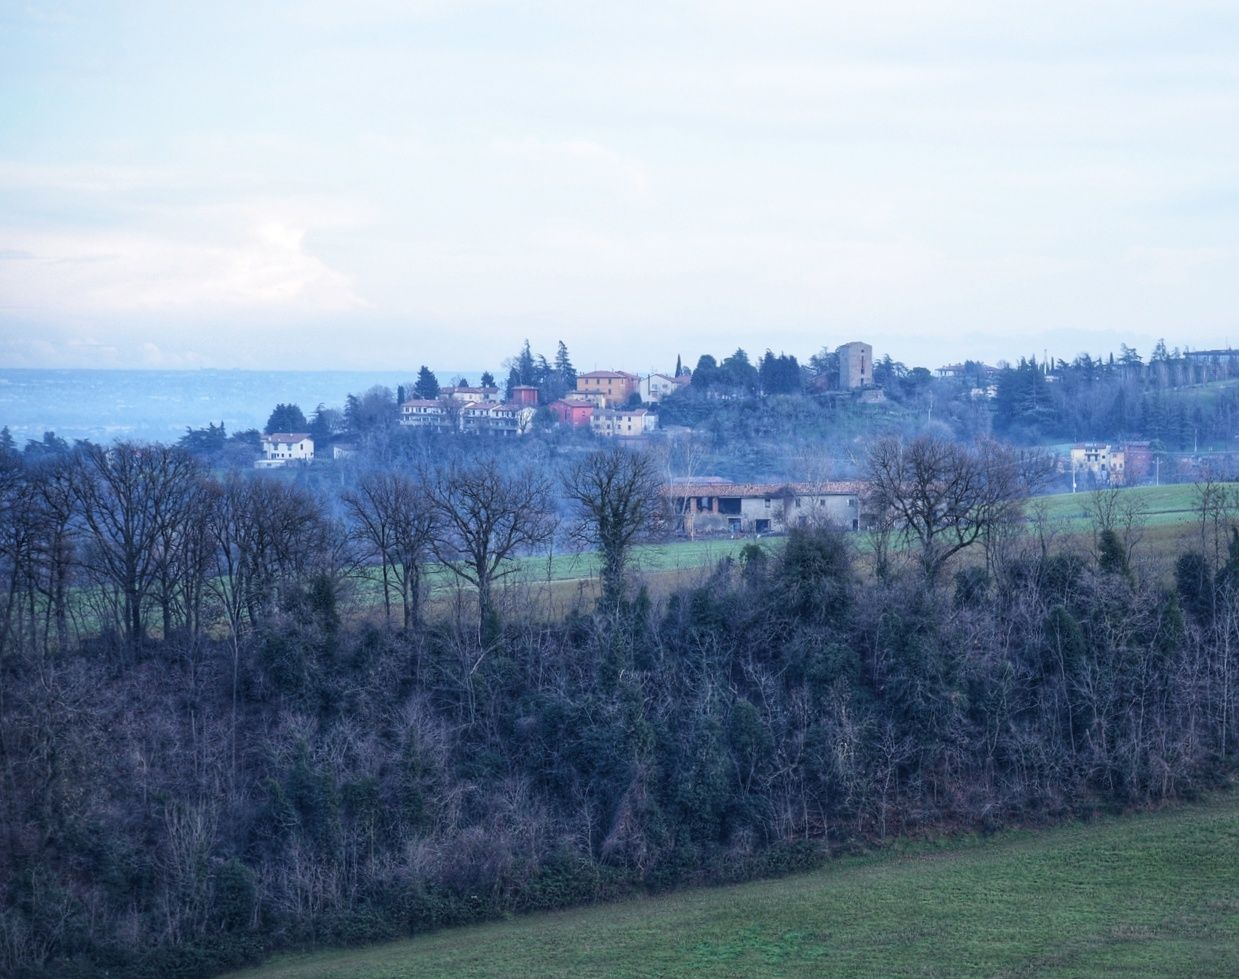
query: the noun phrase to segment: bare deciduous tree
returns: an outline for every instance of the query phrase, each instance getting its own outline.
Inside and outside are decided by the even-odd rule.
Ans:
[[[77,454],[73,490],[90,546],[86,552],[86,565],[118,594],[121,630],[131,650],[138,646],[146,636],[146,606],[160,574],[161,538],[184,518],[185,488],[193,484],[197,465],[191,456],[174,447],[120,443],[108,448],[88,444]]]
[[[598,548],[602,559],[602,605],[614,608],[623,597],[625,568],[634,542],[653,528],[661,511],[661,484],[654,462],[647,456],[617,448],[591,453],[571,470],[565,488],[565,495],[574,508],[577,521],[573,529],[573,536],[583,543]]]
[[[435,555],[461,579],[477,588],[481,632],[484,636],[494,628],[493,584],[515,570],[510,560],[521,552],[547,543],[552,538],[555,526],[547,477],[532,468],[506,472],[499,461],[492,458],[473,462],[453,463],[425,482],[428,496],[440,519],[431,543]]]
[[[1018,516],[1028,490],[1021,469],[1021,458],[1008,447],[988,439],[969,447],[938,435],[924,434],[908,442],[890,436],[877,442],[869,454],[870,505],[877,511],[889,513],[897,530],[919,546],[919,561],[928,582],[935,582],[949,558],[980,540],[987,531]]]
[[[377,471],[362,476],[355,489],[344,493],[342,497],[349,518],[353,539],[362,545],[368,558],[379,562],[383,592],[385,616],[390,619],[392,592],[400,594],[404,629],[410,629],[419,625],[422,571],[435,526],[435,511],[427,497],[411,479],[401,473]]]

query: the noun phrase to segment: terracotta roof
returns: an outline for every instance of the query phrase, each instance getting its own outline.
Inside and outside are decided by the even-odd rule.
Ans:
[[[578,375],[578,380],[583,379],[606,379],[610,378],[614,379],[618,378],[637,379],[635,375],[620,371],[602,371],[593,371]]]
[[[702,496],[725,497],[761,497],[858,495],[864,490],[864,484],[857,481],[843,481],[816,483],[754,483],[742,484],[706,481],[698,482],[678,482],[665,486],[663,491],[665,495],[687,497]]]

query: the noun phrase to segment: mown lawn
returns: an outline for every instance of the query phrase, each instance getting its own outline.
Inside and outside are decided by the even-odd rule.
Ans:
[[[1206,803],[1034,832],[1014,832],[838,860],[820,871],[784,879],[693,891],[455,930],[363,949],[286,956],[235,978],[261,979],[561,976],[1095,976],[1234,976],[1239,974],[1239,796],[1231,794]]]

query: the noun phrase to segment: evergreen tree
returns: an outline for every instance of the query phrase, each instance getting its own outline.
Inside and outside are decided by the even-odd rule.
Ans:
[[[332,433],[332,417],[339,414],[333,410],[327,408],[324,404],[320,403],[309,420],[308,431],[315,442],[316,446],[326,446],[330,440]]]
[[[532,353],[529,340],[526,339],[516,362],[517,373],[520,385],[535,385],[538,379],[535,359]]]
[[[423,400],[436,400],[440,394],[440,386],[436,376],[425,364],[419,368],[418,377],[414,389],[416,397]]]
[[[23,450],[23,455],[28,459],[34,459],[65,455],[69,453],[70,447],[64,439],[59,437],[52,431],[45,431],[41,441],[32,439],[28,440]]]
[[[720,382],[719,368],[714,357],[708,354],[703,354],[699,358],[691,379],[692,387],[704,389]]]
[[[279,403],[269,417],[264,430],[266,434],[281,432],[290,433],[307,431],[307,422],[303,413],[298,405]]]
[[[757,370],[751,363],[746,352],[740,347],[735,352],[724,360],[719,368],[726,384],[749,393],[755,391],[758,383],[758,375]]]
[[[480,385],[485,388],[492,388],[496,386],[495,379],[492,373],[486,370],[481,376]]]
[[[0,456],[6,457],[11,456],[16,454],[16,444],[7,425],[0,429]]]
[[[683,368],[681,358],[679,354],[677,354],[676,366],[675,367],[674,377],[679,378],[683,373]]]
[[[218,427],[211,423],[205,429],[195,429],[187,427],[186,434],[178,440],[178,446],[193,454],[202,455],[210,454],[223,450],[227,437],[223,420]]]
[[[362,431],[361,406],[360,400],[356,395],[350,394],[345,398],[344,415],[345,424],[348,431],[356,433]]]
[[[559,375],[567,389],[571,390],[576,388],[577,372],[572,364],[565,344],[561,339],[558,344],[554,368]]]

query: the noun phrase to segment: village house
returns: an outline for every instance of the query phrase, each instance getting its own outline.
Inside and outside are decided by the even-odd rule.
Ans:
[[[449,386],[440,389],[440,396],[464,403],[487,402],[499,403],[500,399],[499,388],[491,386],[482,387],[461,386],[457,387]]]
[[[597,435],[604,437],[637,437],[646,435],[657,428],[657,417],[645,408],[635,409],[603,409],[594,411],[590,420],[591,429]]]
[[[536,409],[527,405],[508,403],[498,404],[484,403],[468,404],[460,411],[460,431],[467,433],[511,437],[527,434],[531,429]]]
[[[400,422],[402,426],[443,431],[455,430],[455,419],[445,403],[439,400],[411,399],[403,403],[400,408]]]
[[[1126,454],[1122,449],[1109,444],[1095,443],[1079,443],[1070,449],[1070,461],[1073,492],[1082,483],[1085,489],[1094,486],[1121,486],[1126,484]]]
[[[596,405],[586,399],[561,399],[550,403],[547,407],[557,420],[559,424],[575,428],[588,428]]]
[[[683,375],[679,377],[658,373],[651,373],[640,380],[638,389],[643,403],[655,403],[681,390],[691,382],[691,377]]]
[[[603,395],[606,407],[616,407],[625,404],[637,388],[639,376],[620,371],[593,371],[578,375],[576,389],[583,394]]]
[[[314,441],[308,433],[272,433],[262,436],[261,443],[263,458],[255,462],[255,468],[278,468],[297,462],[309,463],[314,457]]]
[[[677,529],[690,536],[705,533],[780,533],[795,528],[829,525],[857,531],[862,525],[861,504],[862,484],[854,482],[800,483],[761,483],[737,484],[715,477],[703,477],[690,480],[677,480],[663,488],[677,521]]]

